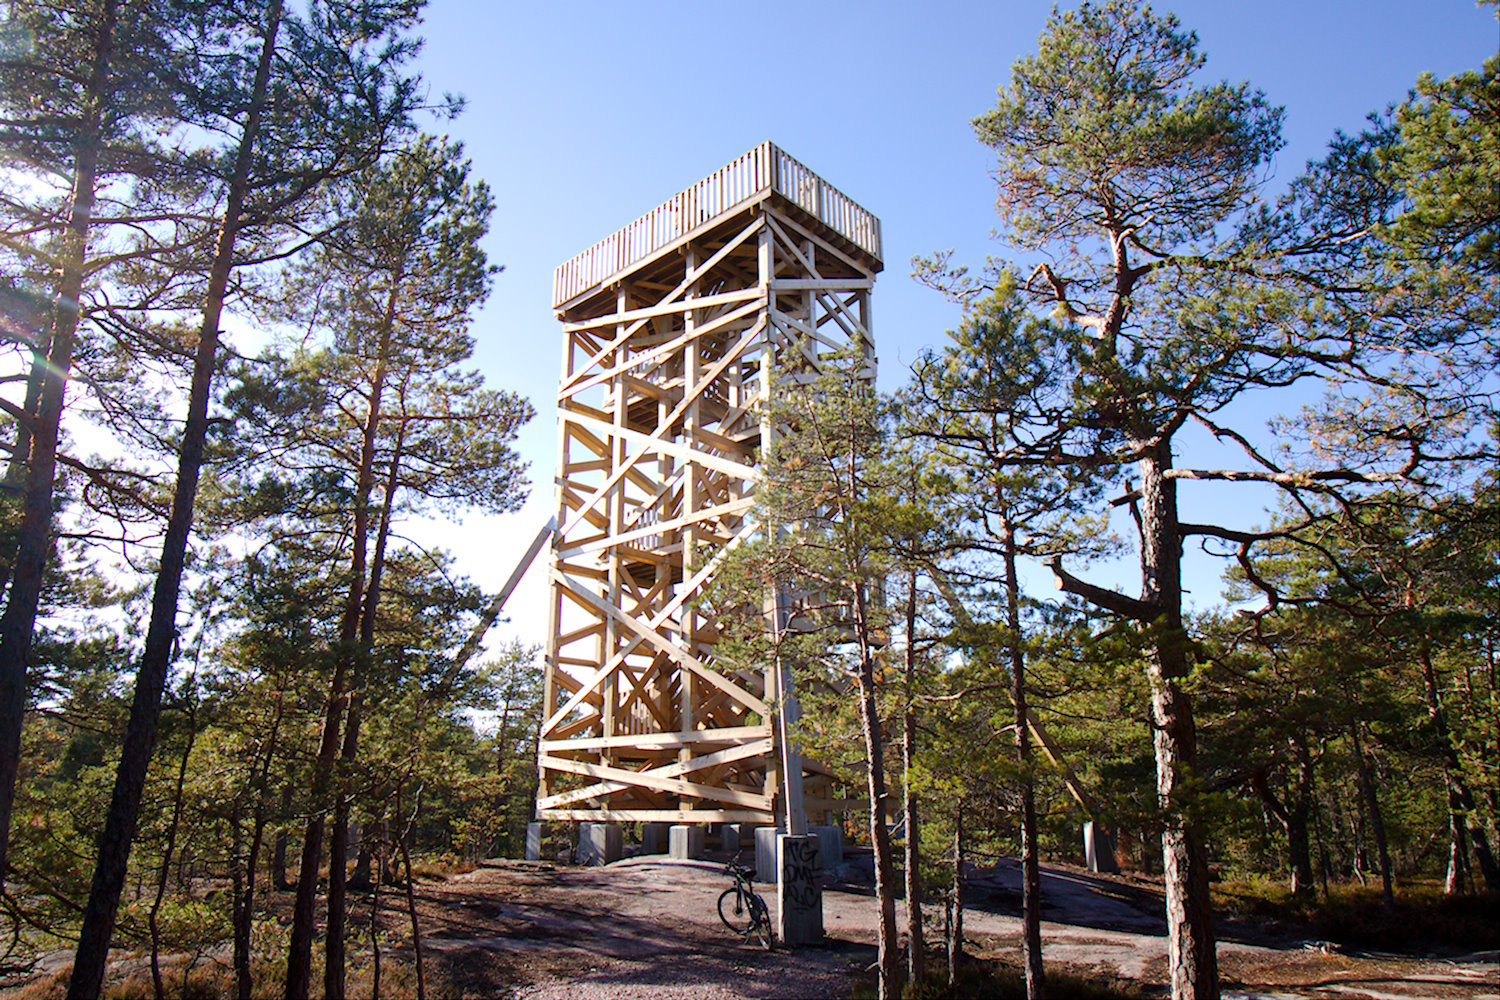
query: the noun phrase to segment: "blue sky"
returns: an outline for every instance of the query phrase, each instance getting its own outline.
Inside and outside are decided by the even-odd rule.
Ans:
[[[883,389],[900,385],[912,360],[925,348],[940,346],[958,317],[953,307],[909,278],[911,256],[954,247],[956,261],[975,263],[1007,251],[989,237],[995,222],[987,151],[974,140],[969,121],[990,107],[1014,60],[1033,51],[1051,3],[903,2],[626,2],[490,3],[429,0],[420,67],[433,92],[461,92],[469,102],[464,116],[438,126],[462,141],[499,205],[487,244],[491,259],[505,268],[475,326],[476,364],[492,385],[525,393],[539,411],[519,443],[532,468],[533,495],[521,514],[423,528],[418,536],[456,551],[462,569],[487,588],[498,589],[534,532],[551,513],[560,332],[549,306],[555,266],[748,149],[769,138],[881,218],[887,259],[874,295],[874,323]],[[1272,183],[1284,183],[1322,150],[1335,130],[1357,130],[1368,113],[1402,99],[1422,71],[1444,76],[1477,66],[1500,45],[1495,15],[1467,0],[1194,0],[1155,7],[1175,12],[1209,58],[1201,79],[1248,80],[1286,110],[1285,143]],[[545,587],[536,566],[513,598],[496,636],[540,643],[545,629]],[[1216,593],[1211,567],[1202,566],[1199,605]]]

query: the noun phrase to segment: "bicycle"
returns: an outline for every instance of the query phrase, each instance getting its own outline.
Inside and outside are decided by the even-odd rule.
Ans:
[[[757,937],[764,948],[770,950],[774,940],[768,908],[764,900],[751,888],[751,869],[732,863],[723,870],[734,878],[735,884],[719,896],[717,906],[721,920],[731,930],[747,940],[753,936]]]

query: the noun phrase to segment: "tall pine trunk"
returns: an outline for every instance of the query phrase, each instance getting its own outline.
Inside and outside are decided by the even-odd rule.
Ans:
[[[962,799],[955,806],[953,821],[954,825],[951,861],[951,881],[948,895],[947,948],[947,977],[950,990],[957,985],[959,962],[963,952],[964,877],[963,873],[964,855],[964,809]]]
[[[176,639],[176,612],[206,441],[209,399],[220,332],[219,325],[234,254],[234,248],[250,177],[254,149],[266,101],[276,37],[282,21],[282,0],[270,0],[247,117],[236,154],[210,274],[192,374],[189,399],[170,514],[162,548],[143,653],[137,667],[135,690],[110,804],[98,845],[98,858],[81,928],[68,995],[71,1000],[91,1000],[100,994],[105,967],[156,732],[161,698]]]
[[[233,886],[232,917],[232,964],[235,972],[237,1000],[250,1000],[253,990],[250,948],[259,861],[267,823],[267,796],[269,792],[269,774],[272,761],[277,749],[279,730],[284,710],[284,704],[279,693],[276,699],[276,709],[259,774],[253,777],[250,789],[254,797],[251,840],[247,850],[241,855],[244,859],[242,873],[236,856],[230,857],[237,884]],[[240,837],[240,820],[237,812],[233,820],[236,842]]]
[[[916,731],[915,696],[916,651],[915,646],[917,598],[917,573],[913,570],[908,573],[908,588],[905,619],[906,639],[904,658],[904,704],[902,742],[903,766],[903,820],[906,832],[905,853],[905,892],[908,939],[908,982],[918,989],[925,979],[926,944],[923,925],[920,838],[918,803],[912,787],[912,777],[916,759]]]
[[[1372,832],[1375,840],[1382,879],[1382,896],[1384,908],[1388,914],[1394,915],[1395,909],[1393,886],[1393,872],[1382,815],[1372,773],[1359,734],[1358,721],[1350,717],[1349,730],[1362,793],[1370,819]]]
[[[1424,691],[1428,716],[1439,742],[1454,829],[1453,839],[1456,852],[1459,848],[1466,832],[1487,889],[1493,892],[1500,891],[1500,869],[1491,850],[1483,825],[1479,821],[1475,800],[1462,772],[1462,766],[1440,700],[1436,674],[1429,649],[1424,644],[1419,651],[1418,659],[1423,673]],[[1469,818],[1469,825],[1465,828],[1465,818]]]
[[[330,842],[330,868],[325,949],[325,998],[332,1000],[343,997],[345,972],[345,926],[347,922],[347,877],[348,834],[352,797],[348,780],[357,759],[363,704],[363,689],[368,685],[382,575],[395,495],[398,488],[405,429],[403,423],[391,458],[375,543],[369,558],[369,580],[363,596],[355,664],[355,687],[351,694],[339,760],[344,779],[339,782]],[[364,440],[372,478],[376,433],[380,416],[380,398],[374,397]],[[388,346],[396,296],[393,290],[381,344],[381,370]]]
[[[61,270],[54,296],[44,375],[30,425],[24,428],[28,451],[21,520],[4,612],[0,616],[0,889],[7,874],[9,833],[20,761],[21,738],[27,701],[26,672],[51,539],[53,491],[61,419],[80,317],[85,261],[95,201],[105,97],[109,88],[117,22],[118,0],[103,0],[85,97],[85,110],[73,149],[74,179],[61,254]]]
[[[308,996],[311,979],[311,950],[315,927],[316,890],[326,816],[322,810],[331,786],[337,796],[330,850],[327,935],[325,941],[325,994],[330,998],[343,996],[344,966],[343,930],[347,849],[347,808],[342,778],[335,775],[351,731],[357,742],[357,685],[349,682],[361,659],[358,648],[368,569],[369,502],[374,483],[375,446],[381,414],[390,343],[402,277],[399,271],[393,275],[377,338],[376,366],[371,378],[356,478],[350,562],[350,587],[341,619],[334,673],[331,679],[318,757],[314,763],[313,792],[314,811],[306,826],[289,942],[286,991],[289,996]],[[351,721],[348,732],[344,732],[344,713],[347,705]]]
[[[1041,906],[1039,856],[1032,756],[1030,744],[1025,681],[1025,653],[1021,633],[1019,581],[1017,572],[1015,528],[1008,517],[1003,517],[1006,610],[1016,752],[1020,781],[1023,911],[1023,958],[1027,1000],[1041,1000],[1046,994],[1040,927]]]
[[[1143,601],[1156,613],[1146,667],[1152,695],[1152,716],[1157,773],[1158,804],[1163,814],[1163,853],[1169,962],[1173,1000],[1210,1000],[1219,994],[1206,853],[1195,811],[1196,734],[1190,695],[1183,685],[1189,674],[1188,639],[1182,620],[1181,550],[1175,482],[1163,475],[1171,466],[1171,447],[1164,441],[1142,442],[1138,470],[1141,475],[1140,527],[1142,542]]]
[[[884,747],[877,695],[868,611],[863,582],[855,585],[855,624],[859,648],[858,683],[861,727],[868,759],[867,787],[870,803],[870,829],[875,871],[875,892],[879,908],[878,939],[878,980],[880,1000],[895,1000],[899,995],[899,952],[896,922],[892,854],[885,814],[888,795],[883,762]]]

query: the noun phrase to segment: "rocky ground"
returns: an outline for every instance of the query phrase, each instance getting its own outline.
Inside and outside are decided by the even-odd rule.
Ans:
[[[715,900],[729,884],[723,858],[677,862],[660,856],[627,859],[598,869],[498,859],[440,881],[419,883],[417,896],[429,997],[513,997],[527,1000],[787,998],[844,997],[874,961],[876,911],[868,853],[855,851],[827,877],[824,894],[825,947],[768,952],[731,934],[718,919]],[[1500,1000],[1500,965],[1495,954],[1374,954],[1349,951],[1257,925],[1221,921],[1219,953],[1226,998],[1283,998]],[[1044,954],[1048,969],[1132,984],[1148,995],[1164,995],[1166,961],[1159,886],[1147,880],[1051,867],[1044,870]],[[970,953],[1019,962],[1019,871],[1013,861],[972,871],[965,923]],[[382,997],[413,994],[409,926],[402,892],[383,892],[380,921],[389,938],[403,936],[409,945],[386,950]],[[62,996],[70,953],[60,950],[32,966],[31,974],[4,984],[29,999]],[[114,994],[150,996],[142,956],[112,955]],[[357,945],[351,953],[350,996],[369,995],[369,955]],[[228,955],[209,952],[191,958],[198,968],[217,967],[217,983],[229,989]],[[368,919],[368,895],[351,894],[355,924]],[[290,893],[274,893],[268,901],[277,912],[290,910]],[[942,914],[930,910],[930,937],[940,938]],[[774,909],[774,886],[757,887]],[[259,983],[275,982],[280,977],[269,969]],[[171,956],[170,967],[183,968],[182,956]]]
[[[857,853],[824,888],[826,948],[765,952],[732,936],[718,921],[714,901],[728,883],[719,861],[676,862],[660,857],[629,859],[601,868],[579,869],[540,863],[492,862],[433,888],[429,895],[437,910],[427,935],[428,953],[445,965],[464,992],[487,996],[508,990],[529,1000],[581,997],[700,998],[739,997],[841,997],[874,958],[876,908]],[[1495,954],[1433,956],[1347,953],[1323,942],[1273,936],[1253,926],[1229,923],[1220,929],[1220,960],[1227,996],[1500,1000],[1500,968]],[[1044,952],[1048,967],[1129,980],[1158,993],[1164,983],[1166,960],[1159,891],[1149,882],[1049,868],[1044,875]],[[988,955],[1019,957],[1019,873],[1012,863],[974,872],[965,929],[975,951]],[[767,885],[762,892],[774,907],[774,890]]]

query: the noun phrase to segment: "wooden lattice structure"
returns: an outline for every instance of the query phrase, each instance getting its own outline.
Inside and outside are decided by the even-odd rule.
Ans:
[[[732,547],[755,532],[752,507],[759,455],[773,444],[774,430],[762,409],[778,379],[809,377],[821,360],[852,347],[871,352],[870,293],[882,265],[879,220],[772,144],[765,142],[556,269],[554,305],[564,329],[559,405],[558,514],[550,565],[550,626],[539,756],[538,819],[569,820],[774,823],[785,795],[775,713],[784,705],[775,668],[730,670],[715,661],[716,623],[697,601]],[[832,807],[829,773],[814,761],[795,763],[807,812],[815,818]]]

